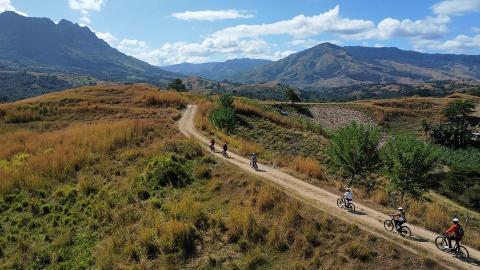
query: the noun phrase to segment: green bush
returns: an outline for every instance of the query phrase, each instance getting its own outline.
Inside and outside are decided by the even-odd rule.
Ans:
[[[378,147],[380,139],[380,133],[378,129],[365,125],[353,122],[348,125],[337,130],[333,135],[330,143],[327,149],[327,154],[329,158],[329,164],[334,170],[338,170],[342,174],[350,179],[349,186],[355,179],[355,178],[375,171],[378,166],[380,161]]]
[[[232,132],[233,131],[235,127],[237,122],[235,114],[235,110],[233,108],[219,107],[213,110],[212,110],[209,116],[210,121],[214,124],[217,128],[225,130],[228,132]]]
[[[395,137],[389,139],[382,152],[382,160],[385,168],[384,172],[390,180],[389,184],[390,188],[400,193],[402,202],[405,195],[416,198],[420,196],[429,188],[429,184],[428,180],[430,175],[437,164],[437,159],[431,146],[412,137]]]
[[[475,110],[476,103],[472,100],[456,100],[448,104],[448,105],[443,111],[443,115],[449,120],[445,123],[444,123],[430,127],[428,124],[424,124],[424,131],[430,135],[430,139],[435,143],[450,147],[454,147],[455,148],[468,146],[472,141],[471,121],[470,116]]]
[[[237,121],[235,113],[234,103],[234,99],[232,95],[228,94],[224,94],[219,97],[218,103],[219,107],[211,111],[209,115],[210,120],[217,128],[225,130],[228,132],[232,132],[236,125]]]
[[[181,187],[187,186],[189,184],[194,180],[190,173],[185,164],[185,160],[178,156],[174,154],[166,154],[168,155],[157,156],[153,157],[148,164],[146,169],[142,178],[147,185],[156,190],[166,186]]]

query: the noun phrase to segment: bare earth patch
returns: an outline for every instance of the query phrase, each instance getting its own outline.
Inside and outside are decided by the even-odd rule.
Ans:
[[[330,106],[332,105],[325,106],[319,105],[321,106],[314,106],[310,108],[310,112],[312,113],[314,121],[329,129],[337,129],[348,124],[353,121],[373,126],[376,124],[373,119],[365,114],[359,111],[352,109],[339,106]]]

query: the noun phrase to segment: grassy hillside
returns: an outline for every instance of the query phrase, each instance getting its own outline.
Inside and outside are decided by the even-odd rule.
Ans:
[[[181,136],[174,123],[180,118],[180,108],[197,99],[172,92],[161,91],[148,85],[80,87],[79,88],[0,106],[0,219],[0,269],[139,269],[319,269],[362,269],[379,268],[440,269],[436,262],[401,250],[377,237],[366,234],[353,225],[348,225],[300,204],[277,191],[272,187],[209,156],[196,143]]]
[[[339,194],[345,187],[344,179],[328,169],[328,161],[326,157],[326,150],[332,130],[353,120],[380,127],[384,132],[384,136],[403,134],[424,138],[421,129],[422,119],[435,123],[442,120],[441,111],[450,101],[460,98],[473,98],[465,95],[455,95],[445,98],[409,98],[309,105],[292,106],[283,104],[264,104],[239,98],[235,104],[238,121],[237,126],[233,132],[228,134],[216,129],[207,118],[210,110],[215,107],[214,100],[201,104],[198,122],[198,128],[208,136],[216,137],[220,142],[227,141],[233,150],[248,157],[252,152],[259,153],[259,162],[278,167],[307,181]],[[480,246],[480,214],[466,198],[475,199],[475,195],[466,194],[474,187],[470,184],[480,172],[478,160],[480,150],[475,148],[459,149],[451,149],[439,146],[434,147],[442,164],[447,168],[444,173],[438,174],[432,180],[438,185],[420,200],[407,202],[409,222],[421,225],[435,232],[439,232],[448,227],[451,219],[456,216],[463,220],[469,215],[468,231],[463,241],[479,249]],[[379,175],[372,175],[375,185],[373,189],[360,185],[355,187],[355,199],[386,213],[392,213],[399,203],[388,191],[386,178]]]

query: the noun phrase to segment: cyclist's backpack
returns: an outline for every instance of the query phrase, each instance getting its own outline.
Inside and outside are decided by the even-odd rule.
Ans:
[[[462,238],[464,235],[464,230],[462,226],[460,224],[456,232],[456,236],[459,238]]]

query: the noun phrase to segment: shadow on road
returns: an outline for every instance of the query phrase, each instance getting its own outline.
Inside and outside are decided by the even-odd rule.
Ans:
[[[353,213],[353,214],[358,215],[366,215],[368,214],[362,211],[356,211],[354,212]]]
[[[429,240],[425,238],[419,236],[413,235],[409,238],[412,240],[418,242],[429,242]]]

